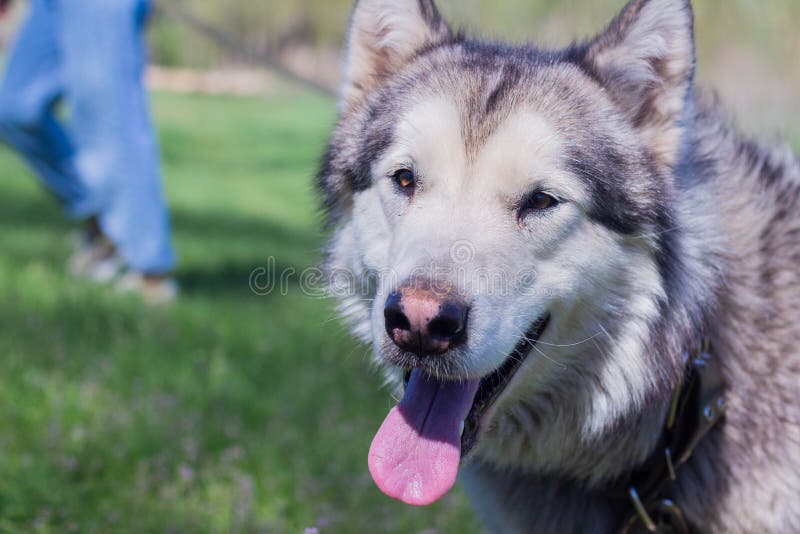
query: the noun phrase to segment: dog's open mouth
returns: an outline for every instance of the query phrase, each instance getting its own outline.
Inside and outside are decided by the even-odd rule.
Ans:
[[[514,350],[499,369],[481,379],[480,384],[471,408],[465,421],[465,426],[461,438],[461,457],[465,457],[470,453],[477,443],[480,427],[481,418],[485,412],[498,398],[532,350],[534,346],[546,328],[549,321],[549,316],[545,315],[534,323],[525,335],[518,343]]]
[[[389,496],[411,505],[426,505],[435,502],[449,491],[455,483],[460,462],[477,444],[482,417],[502,393],[529,354],[549,323],[549,316],[544,315],[534,323],[505,361],[498,369],[480,379],[456,381],[437,379],[420,370],[415,370],[407,374],[406,391],[400,403],[392,409],[373,440],[369,455],[369,468],[376,485]]]

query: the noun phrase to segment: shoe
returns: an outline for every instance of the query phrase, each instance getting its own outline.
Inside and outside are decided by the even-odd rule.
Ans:
[[[129,271],[118,280],[115,287],[120,293],[135,293],[141,296],[145,302],[149,304],[158,305],[168,304],[176,299],[179,293],[179,287],[176,281],[172,278],[152,276],[147,276],[141,272]]]
[[[124,267],[124,260],[117,254],[116,249],[112,242],[103,234],[92,234],[88,232],[78,242],[77,249],[68,260],[68,270],[74,276],[99,283],[108,283],[118,276]]]

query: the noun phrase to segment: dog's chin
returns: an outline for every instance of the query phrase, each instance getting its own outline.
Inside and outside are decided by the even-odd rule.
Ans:
[[[484,416],[503,394],[506,388],[531,353],[534,346],[548,326],[550,315],[545,313],[534,321],[500,366],[488,374],[480,378],[480,383],[469,412],[464,422],[464,428],[461,438],[461,454],[464,459],[475,449],[485,423]],[[433,358],[420,356],[399,349],[387,340],[380,349],[384,360],[403,374],[404,389],[408,384],[412,370],[419,369],[428,375],[440,378],[451,378],[455,381],[464,380],[463,358],[454,352],[446,357]]]

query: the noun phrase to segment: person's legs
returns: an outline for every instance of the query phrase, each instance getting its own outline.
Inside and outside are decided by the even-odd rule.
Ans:
[[[61,60],[57,41],[57,21],[51,0],[32,0],[27,20],[21,29],[9,56],[5,74],[0,89],[0,136],[24,158],[53,194],[60,199],[68,213],[75,217],[86,217],[94,213],[87,189],[81,181],[73,163],[74,149],[64,130],[55,116],[54,107],[62,92]]]
[[[99,214],[101,228],[116,246],[128,266],[136,272],[155,275],[167,273],[173,268],[174,258],[170,240],[169,219],[161,187],[160,165],[154,131],[150,121],[147,96],[143,83],[145,52],[142,33],[147,7],[144,0],[57,0],[65,95],[71,114],[71,135],[77,149],[76,164],[83,180],[102,205]]]

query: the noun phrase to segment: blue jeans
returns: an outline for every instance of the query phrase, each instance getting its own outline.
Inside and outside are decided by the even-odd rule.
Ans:
[[[48,188],[60,199],[68,215],[78,218],[97,216],[102,230],[114,244],[131,269],[151,274],[167,273],[174,265],[169,218],[162,191],[158,148],[149,114],[148,101],[142,78],[146,59],[142,32],[149,8],[145,0],[31,0],[29,15],[8,58],[7,70],[0,89],[0,136],[24,158]],[[66,104],[67,120],[63,122],[56,113],[56,104],[62,100]]]

